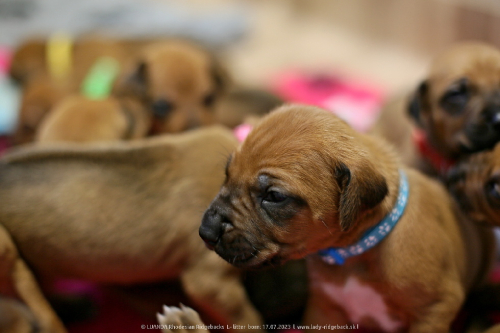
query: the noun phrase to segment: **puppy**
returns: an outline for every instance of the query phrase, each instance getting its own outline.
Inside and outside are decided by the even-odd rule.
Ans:
[[[116,88],[116,94],[121,95],[132,96],[141,100],[147,108],[151,110],[153,117],[153,123],[151,134],[180,132],[189,129],[216,123],[215,108],[215,103],[222,93],[227,83],[227,77],[212,55],[197,45],[181,40],[170,40],[148,46],[143,51],[132,72],[124,76]]]
[[[97,60],[103,57],[109,57],[116,60],[119,67],[123,69],[135,55],[148,41],[118,40],[94,36],[77,39],[73,46],[69,61],[71,65],[70,71],[62,77],[53,77],[47,63],[46,55],[47,41],[40,39],[30,40],[18,48],[13,57],[10,72],[11,76],[22,83],[22,96],[18,124],[12,139],[14,145],[32,142],[36,131],[42,120],[54,106],[68,96],[80,91],[82,83]]]
[[[500,88],[497,83],[500,78],[500,49],[478,42],[464,42],[455,45],[437,57],[432,63],[427,77],[418,87],[411,97],[399,103],[407,107],[390,106],[386,109],[374,131],[402,148],[401,152],[406,162],[410,165],[422,168],[426,165],[435,171],[444,172],[458,159],[469,154],[491,148],[500,140]],[[414,124],[403,118],[404,108]],[[391,135],[397,127],[402,135],[396,137]]]
[[[304,321],[309,331],[334,327],[345,330],[350,323],[390,332],[449,332],[450,324],[459,310],[467,293],[486,278],[493,259],[493,236],[491,230],[468,222],[456,213],[455,205],[441,184],[401,164],[392,149],[384,142],[357,132],[331,113],[314,107],[289,105],[273,111],[256,126],[243,143],[231,156],[226,166],[226,178],[218,194],[204,215],[199,231],[206,245],[235,267],[256,269],[277,265],[292,259],[306,258],[309,273],[310,293]]]
[[[61,332],[65,331],[43,297],[30,269],[45,281],[55,278],[75,278],[104,284],[125,285],[165,281],[169,279],[179,279],[186,294],[199,309],[220,321],[229,324],[261,324],[260,316],[249,302],[240,280],[240,272],[206,249],[196,233],[204,210],[215,195],[223,179],[224,154],[235,148],[237,143],[230,131],[217,127],[176,135],[111,144],[87,145],[64,144],[27,146],[5,155],[0,162],[0,294],[18,296],[30,309],[39,323],[42,332]]]
[[[73,95],[60,102],[43,120],[36,133],[35,141],[40,142],[70,141],[77,142],[110,141],[135,139],[145,137],[149,131],[151,119],[149,112],[143,108],[141,104],[131,99],[110,97],[105,99],[93,100],[80,95]]]
[[[500,144],[497,144],[493,150],[485,152],[474,154],[459,163],[452,169],[448,172],[447,184],[450,191],[456,198],[464,212],[472,219],[478,223],[482,223],[496,226],[500,226]]]

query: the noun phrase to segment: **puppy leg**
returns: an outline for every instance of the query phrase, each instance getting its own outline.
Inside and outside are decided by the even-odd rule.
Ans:
[[[445,282],[442,286],[443,290],[440,298],[441,301],[434,303],[423,310],[415,320],[410,325],[409,333],[423,333],[427,332],[440,333],[448,333],[452,322],[455,318],[463,303],[465,298],[465,293],[461,284],[456,280],[445,280]]]
[[[205,333],[209,331],[203,327],[204,325],[199,316],[197,312],[191,308],[185,306],[181,304],[180,308],[164,306],[163,311],[164,309],[164,314],[158,314],[157,316],[159,324],[164,326],[162,329],[163,333]]]
[[[251,331],[262,330],[262,319],[253,306],[247,296],[240,279],[240,272],[223,261],[215,253],[211,252],[199,259],[196,264],[185,271],[181,277],[181,281],[185,292],[201,309],[224,324],[232,324],[241,325],[237,331]]]
[[[0,287],[6,292],[10,292],[23,301],[31,311],[36,321],[39,328],[39,332],[48,333],[65,333],[66,331],[62,323],[50,306],[40,289],[34,276],[26,264],[20,257],[15,245],[7,231],[0,224]]]

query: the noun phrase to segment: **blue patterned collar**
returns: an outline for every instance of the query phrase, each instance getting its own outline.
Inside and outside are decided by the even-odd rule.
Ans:
[[[368,230],[358,242],[350,246],[343,248],[329,248],[319,251],[318,253],[325,262],[329,264],[335,264],[342,265],[347,258],[361,254],[378,244],[392,230],[403,214],[408,201],[409,191],[409,187],[406,174],[400,169],[400,179],[399,192],[395,207],[392,210],[383,220],[373,227]]]

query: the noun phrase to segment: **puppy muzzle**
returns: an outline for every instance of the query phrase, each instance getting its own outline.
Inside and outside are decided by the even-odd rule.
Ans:
[[[216,208],[212,206],[205,213],[199,231],[199,235],[204,241],[206,245],[210,250],[214,250],[218,255],[231,264],[238,267],[246,266],[250,261],[256,257],[259,251],[245,236],[243,232],[235,228],[227,215],[223,214]]]
[[[223,231],[223,223],[228,223],[228,219],[224,217],[220,214],[213,208],[209,208],[205,213],[202,220],[202,223],[199,229],[199,234],[209,249],[213,250],[222,237]]]
[[[494,147],[496,143],[500,141],[500,105],[494,104],[496,105],[490,105],[483,110],[476,122],[473,122],[465,128],[465,134],[468,139],[469,143],[468,145],[463,145],[462,150],[466,153],[473,153],[485,150]]]

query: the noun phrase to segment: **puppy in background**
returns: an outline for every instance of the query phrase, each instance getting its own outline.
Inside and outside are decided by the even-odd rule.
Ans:
[[[478,42],[463,42],[453,46],[437,57],[431,65],[428,76],[417,88],[409,98],[393,101],[387,106],[373,132],[384,137],[396,145],[407,164],[432,173],[443,173],[459,159],[472,153],[492,148],[500,139],[500,87],[498,83],[500,79],[500,50],[492,46]]]
[[[79,95],[73,95],[60,102],[42,121],[35,135],[35,141],[41,143],[61,141],[84,142],[128,140],[142,138],[147,135],[151,125],[151,117],[148,111],[143,108],[142,104],[132,99],[111,97],[104,99],[95,100]]]
[[[497,144],[493,150],[474,154],[468,158],[461,161],[453,168],[448,173],[447,183],[450,191],[460,203],[462,210],[472,219],[478,223],[496,226],[500,226],[500,144]]]
[[[66,97],[80,91],[82,84],[98,61],[105,57],[115,59],[119,68],[124,68],[143,45],[147,44],[147,40],[141,41],[125,41],[95,36],[87,36],[72,42],[68,37],[48,41],[43,39],[33,39],[20,46],[14,54],[10,70],[10,75],[22,84],[22,95],[17,128],[12,138],[13,144],[21,144],[33,141],[35,133],[43,118],[61,101]],[[53,56],[49,58],[50,48]]]
[[[215,59],[208,51],[192,43],[181,40],[169,40],[145,47],[132,71],[125,75],[116,88],[117,95],[131,96],[140,100],[152,112],[153,120],[151,134],[168,133],[173,133],[216,123],[215,106],[217,101],[224,92],[228,80],[227,76]]]
[[[226,178],[218,194],[204,215],[199,232],[205,243],[225,260],[237,267],[258,269],[305,257],[308,265],[310,288],[309,300],[304,321],[313,332],[315,326],[358,324],[367,328],[393,332],[447,333],[468,292],[485,281],[493,260],[494,244],[491,230],[471,223],[458,214],[454,202],[441,184],[401,164],[393,151],[384,141],[356,132],[333,114],[317,108],[291,105],[280,108],[264,118],[231,156],[226,166]]]

